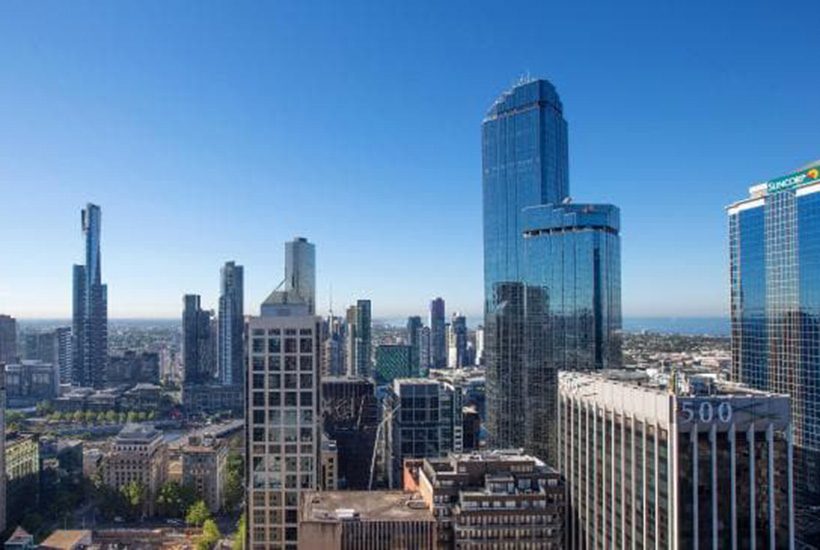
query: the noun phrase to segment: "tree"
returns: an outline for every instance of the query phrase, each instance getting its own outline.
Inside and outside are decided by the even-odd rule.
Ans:
[[[137,481],[132,481],[120,487],[120,491],[125,499],[126,504],[130,509],[130,516],[135,517],[141,512],[146,499],[146,489],[144,485]]]
[[[116,412],[112,410],[108,410],[105,416],[108,423],[115,423],[117,419],[117,414]]]
[[[127,422],[129,423],[133,423],[137,421],[137,413],[133,411],[129,411],[127,415]]]
[[[137,414],[137,420],[140,422],[142,422],[146,420],[147,418],[147,414],[144,412],[140,412],[138,413]]]
[[[101,425],[105,423],[106,419],[106,415],[105,412],[101,411],[96,415],[96,422]]]
[[[246,533],[246,517],[244,511],[239,519],[237,526],[237,531],[233,539],[232,546],[232,550],[244,550],[244,544]]]
[[[46,416],[50,414],[53,410],[51,402],[47,400],[37,403],[35,408],[36,414],[38,417],[42,416]]]
[[[196,488],[190,485],[181,485],[176,482],[166,482],[160,488],[157,498],[157,503],[159,508],[159,512],[162,516],[178,518],[183,516],[196,500]]]
[[[153,410],[148,413],[148,420],[152,421],[156,419],[156,411],[153,411]]]
[[[83,411],[78,410],[73,413],[73,415],[72,420],[77,423],[81,423],[84,419],[84,415]]]
[[[211,519],[206,519],[203,524],[203,532],[197,543],[197,550],[209,550],[220,540],[221,534],[215,522]]]
[[[119,423],[121,424],[125,424],[127,421],[127,414],[124,412],[120,412],[118,416]]]
[[[93,411],[89,410],[85,412],[84,419],[86,424],[90,424],[94,422],[96,419],[96,415]]]
[[[189,508],[186,517],[186,523],[197,526],[202,526],[206,520],[210,519],[211,517],[210,511],[203,500],[199,500]]]
[[[239,453],[233,451],[228,455],[227,462],[227,466],[225,493],[225,510],[228,512],[234,512],[240,508],[244,499],[244,461]]]

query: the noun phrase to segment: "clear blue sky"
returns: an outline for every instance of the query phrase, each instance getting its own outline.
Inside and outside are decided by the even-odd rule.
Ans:
[[[575,200],[613,202],[621,207],[624,315],[673,316],[723,315],[728,307],[726,204],[746,196],[748,185],[788,172],[820,157],[820,50],[816,33],[820,2],[696,1],[587,2],[181,1],[6,1],[0,6],[0,310],[23,318],[69,316],[71,306],[71,264],[83,260],[78,211],[89,200],[103,207],[103,265],[111,316],[170,317],[179,315],[183,292],[201,293],[206,304],[215,307],[220,264],[232,258],[245,266],[249,313],[282,278],[283,241],[302,234],[317,244],[319,305],[325,310],[331,283],[337,311],[357,297],[371,297],[376,318],[423,312],[431,296],[443,295],[450,309],[479,314],[482,295],[480,122],[491,101],[523,73],[550,79],[558,88],[569,124],[571,189]]]

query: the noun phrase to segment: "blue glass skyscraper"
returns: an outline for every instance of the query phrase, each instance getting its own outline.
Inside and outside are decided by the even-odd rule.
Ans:
[[[217,353],[218,371],[221,384],[227,386],[242,386],[244,369],[243,362],[244,353],[243,346],[244,320],[243,306],[244,296],[243,290],[244,286],[243,267],[231,261],[225,263],[220,272],[220,289],[217,343],[218,349]]]
[[[82,211],[81,222],[85,245],[85,265],[73,265],[73,354],[72,385],[99,387],[103,387],[108,358],[107,337],[107,286],[101,283],[101,249],[100,245],[101,223],[101,211],[99,206],[90,203]]]
[[[751,187],[750,197],[729,206],[730,267],[733,373],[735,380],[763,390],[791,395],[794,433],[796,486],[800,506],[820,504],[820,162],[798,172]]]
[[[572,204],[569,198],[567,143],[567,124],[563,117],[563,106],[553,85],[543,80],[522,81],[497,99],[485,117],[482,128],[484,221],[485,324],[488,428],[491,446],[521,448],[550,462],[555,456],[557,371],[621,367],[620,329],[621,325],[619,211],[613,205]]]

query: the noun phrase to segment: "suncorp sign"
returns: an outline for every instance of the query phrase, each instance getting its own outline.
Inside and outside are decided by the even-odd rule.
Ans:
[[[820,168],[815,167],[767,182],[766,187],[768,193],[775,193],[792,189],[799,186],[815,182],[820,180]]]

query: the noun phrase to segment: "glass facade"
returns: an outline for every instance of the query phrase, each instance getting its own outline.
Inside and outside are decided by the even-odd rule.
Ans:
[[[243,343],[244,321],[243,304],[244,298],[243,285],[244,287],[243,267],[227,261],[221,270],[218,328],[217,340],[218,344],[218,367],[220,382],[225,386],[243,386]]]
[[[554,87],[547,81],[537,80],[519,83],[496,101],[486,116],[482,127],[484,220],[485,308],[488,422],[491,444],[497,447],[519,447],[551,464],[554,460],[557,371],[563,369],[595,369],[621,367],[620,330],[621,326],[619,212],[613,205],[572,204],[569,198],[567,147],[567,129],[562,104]]]
[[[85,265],[75,265],[73,269],[73,360],[72,385],[98,387],[103,387],[108,357],[107,334],[107,286],[101,283],[101,248],[100,244],[101,224],[101,210],[98,205],[89,204],[82,211],[82,229],[85,240]]]
[[[820,359],[820,260],[820,183],[771,192],[752,187],[752,197],[729,207],[730,262],[733,369],[733,379],[757,388],[790,395],[792,402],[798,495],[804,505],[820,503]]]
[[[315,283],[316,271],[315,246],[303,237],[297,237],[292,241],[285,243],[285,290],[290,291],[298,296],[308,304],[308,314],[315,315],[315,296],[316,292]]]

